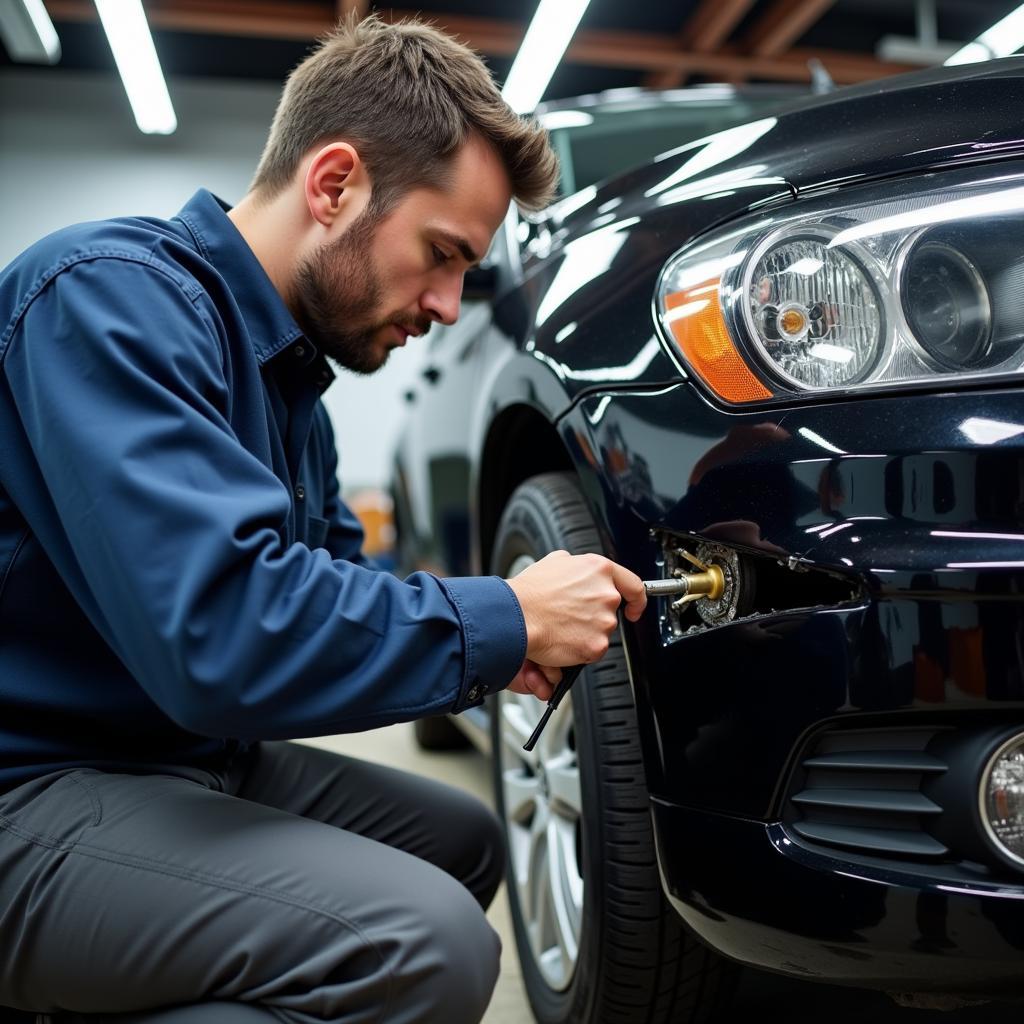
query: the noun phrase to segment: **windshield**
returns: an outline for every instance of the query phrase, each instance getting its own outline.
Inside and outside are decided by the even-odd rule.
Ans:
[[[688,99],[674,102],[624,104],[601,108],[550,111],[541,117],[561,162],[560,198],[647,162],[658,154],[691,141],[760,117],[780,107],[785,100],[794,98],[797,93],[756,96],[703,97],[698,94],[679,92]]]

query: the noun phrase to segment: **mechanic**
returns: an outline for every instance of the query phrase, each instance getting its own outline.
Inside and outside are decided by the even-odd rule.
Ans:
[[[335,446],[320,396],[333,378],[326,359],[369,374],[410,337],[457,318],[464,272],[486,252],[511,200],[536,208],[551,196],[557,164],[542,130],[512,113],[476,54],[429,26],[346,22],[289,76],[251,190],[233,210],[202,190],[173,219],[119,219],[70,227],[30,247],[0,277],[0,1004],[65,1021],[213,1021],[478,1022],[497,980],[499,944],[483,913],[503,875],[501,826],[483,805],[430,781],[281,740],[359,730],[469,708],[503,687],[548,699],[561,667],[601,657],[622,600],[634,621],[646,602],[639,578],[600,556],[549,555],[514,579],[393,577],[360,555],[362,531],[339,497]],[[68,191],[75,191],[74,152],[68,152]]]

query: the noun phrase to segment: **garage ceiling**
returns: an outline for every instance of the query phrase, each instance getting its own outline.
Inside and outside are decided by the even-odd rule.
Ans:
[[[544,96],[550,99],[627,86],[671,86],[697,81],[808,81],[808,59],[817,57],[839,85],[921,68],[922,63],[879,59],[879,45],[889,36],[911,42],[932,24],[942,42],[969,42],[1016,7],[1021,0],[646,0],[592,0],[564,61]],[[396,8],[363,0],[147,0],[145,5],[166,74],[280,81],[341,14],[377,10],[388,18],[419,12],[482,51],[499,81],[505,77],[536,4],[534,0],[429,0]],[[59,74],[62,69],[116,71],[91,0],[45,0],[60,37],[63,54],[59,66],[38,68],[40,74]],[[0,67],[12,64],[0,46]],[[918,4],[924,3],[925,20],[918,21]]]

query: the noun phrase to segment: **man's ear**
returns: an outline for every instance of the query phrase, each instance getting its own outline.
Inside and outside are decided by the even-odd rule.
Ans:
[[[311,215],[318,223],[327,228],[335,226],[340,219],[353,220],[369,200],[370,184],[366,169],[356,149],[346,142],[335,142],[324,146],[312,156],[307,168],[304,184],[305,199]]]

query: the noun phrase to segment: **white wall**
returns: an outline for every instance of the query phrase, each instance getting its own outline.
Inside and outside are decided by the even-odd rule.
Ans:
[[[176,78],[168,82],[180,126],[174,136],[145,136],[137,130],[119,80],[113,76],[59,71],[0,70],[0,267],[41,236],[73,222],[110,216],[141,214],[165,217],[174,214],[199,187],[206,187],[231,204],[244,195],[265,139],[280,89],[272,84]],[[345,488],[384,485],[402,407],[401,396],[416,375],[422,354],[413,341],[406,349],[394,352],[386,368],[370,378],[341,373],[325,397],[335,425]]]

